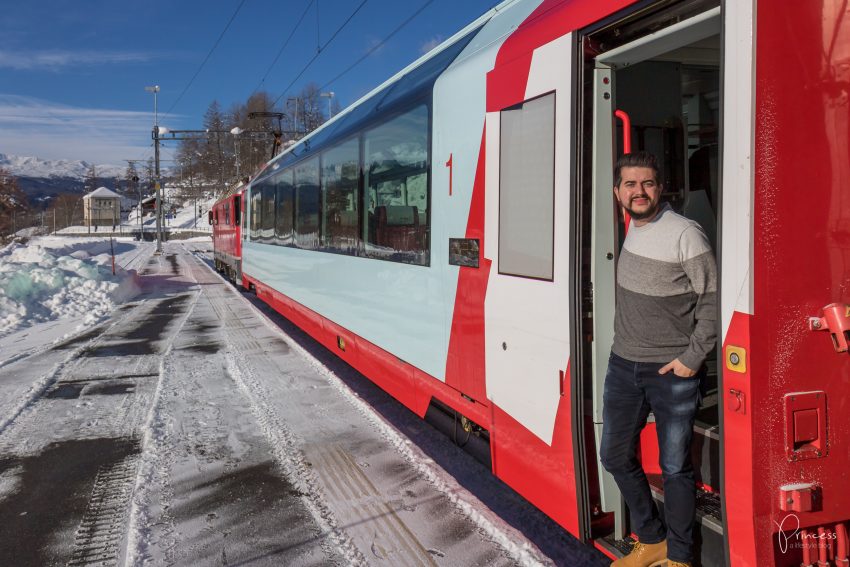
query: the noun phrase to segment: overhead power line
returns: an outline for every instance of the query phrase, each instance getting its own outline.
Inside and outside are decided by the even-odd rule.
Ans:
[[[371,48],[361,57],[338,75],[320,87],[319,90],[322,91],[345,75],[383,46],[395,35],[423,12],[429,5],[433,3],[433,0],[427,0],[426,2],[382,40]]]
[[[298,21],[280,48],[274,59],[267,69],[265,73],[257,86],[253,91],[249,97],[256,93],[261,88],[269,74],[278,61],[280,57],[306,16],[310,8],[316,0],[310,0],[301,15]]]
[[[363,0],[358,6],[340,26],[336,30],[325,44],[318,47],[317,53],[312,57],[297,75],[284,90],[282,94],[272,103],[272,106],[276,105],[289,91],[289,90],[300,78],[303,74],[321,54],[334,40],[339,34],[362,8],[368,0]]]
[[[169,115],[186,93],[209,59],[219,44],[237,15],[245,3],[246,0],[241,0],[235,11],[234,11],[220,35],[188,83],[175,101],[163,116]]]

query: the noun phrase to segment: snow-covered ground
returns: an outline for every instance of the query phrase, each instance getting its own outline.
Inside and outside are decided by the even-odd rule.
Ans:
[[[211,270],[209,237],[163,244],[163,255],[155,255],[153,243],[109,238],[38,237],[0,250],[0,409],[0,523],[11,528],[0,531],[0,564],[250,565],[559,565],[600,567],[609,563],[593,549],[582,545],[494,477],[474,459],[254,297],[232,287]]]
[[[25,244],[13,243],[0,250],[0,363],[4,359],[12,343],[25,350],[45,341],[44,332],[48,332],[52,341],[83,330],[110,315],[117,305],[126,301],[139,293],[132,271],[150,252],[150,243],[138,243],[128,239],[91,238],[87,239],[53,236],[34,238]],[[32,337],[32,341],[23,341],[24,336]]]
[[[211,227],[208,222],[208,212],[217,199],[209,197],[199,199],[189,198],[181,195],[181,188],[173,186],[168,186],[163,189],[163,228],[175,233],[186,232],[211,232]],[[139,230],[140,221],[146,231],[152,231],[156,226],[154,213],[144,213],[140,219],[137,206],[133,206],[129,211],[124,213],[125,217],[115,231],[120,233],[129,234]],[[96,230],[87,226],[72,226],[59,230],[59,234],[86,234],[96,235],[98,231],[103,232],[110,232],[111,227],[101,227]]]

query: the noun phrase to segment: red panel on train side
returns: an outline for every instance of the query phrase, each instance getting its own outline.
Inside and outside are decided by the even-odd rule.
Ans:
[[[484,302],[491,263],[489,259],[483,258],[484,244],[484,217],[485,195],[484,179],[485,163],[485,131],[482,136],[472,194],[472,198],[465,237],[479,240],[479,248],[482,252],[479,268],[460,267],[459,272],[447,358],[446,374],[446,384],[467,395],[485,405],[490,404],[486,396],[485,383]]]
[[[554,40],[573,30],[579,29],[632,4],[635,0],[575,0],[571,2],[560,0],[544,0],[503,44],[498,53],[494,70],[487,74],[487,112],[496,112],[524,101],[533,50]]]
[[[573,464],[573,454],[570,394],[571,375],[569,365],[565,373],[564,394],[559,401],[551,447],[541,440],[497,406],[493,405],[494,432],[490,432],[494,474],[508,484],[524,497],[561,525],[574,534],[578,534],[578,524],[575,470]]]
[[[745,372],[738,372],[723,368],[723,390],[720,394],[719,401],[724,416],[722,429],[724,452],[724,478],[723,493],[725,501],[726,523],[731,565],[757,565],[753,512],[753,494],[754,490],[753,465],[752,408],[748,407],[752,401],[750,368],[753,361],[750,356],[745,361]],[[733,348],[743,349],[744,353],[751,353],[750,330],[751,316],[740,312],[734,312],[723,345],[723,360],[727,358],[728,349]],[[739,399],[742,405],[737,405]]]
[[[836,353],[828,333],[810,331],[807,326],[809,316],[820,316],[822,307],[832,303],[850,304],[850,100],[847,93],[850,82],[850,20],[843,2],[826,1],[794,2],[760,0],[756,11],[756,24],[754,260],[754,316],[751,322],[751,398],[753,434],[753,511],[759,565],[799,565],[799,548],[781,549],[776,540],[777,527],[789,514],[780,510],[780,486],[792,483],[813,483],[821,489],[820,511],[796,513],[801,527],[827,525],[850,519],[850,467],[847,460],[850,453],[850,355]],[[819,458],[795,461],[788,459],[785,444],[788,425],[784,416],[784,396],[793,392],[821,391],[826,395],[827,453]]]

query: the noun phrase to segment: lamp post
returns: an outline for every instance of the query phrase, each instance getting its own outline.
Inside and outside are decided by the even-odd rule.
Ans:
[[[155,120],[153,128],[153,135],[155,150],[155,177],[154,182],[156,199],[155,197],[156,209],[155,213],[156,221],[156,253],[160,255],[162,251],[161,242],[161,210],[160,187],[160,157],[159,134],[157,102],[157,93],[161,90],[158,85],[144,87],[146,92],[150,92],[154,94],[154,100]]]
[[[330,92],[320,93],[320,97],[327,98],[328,100],[328,120],[332,119],[332,100],[336,94],[332,91]]]
[[[239,136],[244,130],[237,126],[230,130],[230,132],[235,138],[235,155],[236,175],[237,181],[240,177],[240,140]]]

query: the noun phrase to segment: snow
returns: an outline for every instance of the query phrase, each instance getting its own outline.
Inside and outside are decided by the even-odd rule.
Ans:
[[[37,157],[8,155],[0,153],[0,167],[9,170],[13,175],[31,177],[70,177],[84,179],[94,164],[81,160],[43,160]],[[104,178],[117,177],[124,177],[125,167],[120,165],[104,165],[94,165],[98,177]]]
[[[0,339],[37,324],[62,320],[70,322],[74,327],[64,329],[65,334],[93,325],[111,313],[117,305],[135,296],[139,292],[132,273],[127,271],[118,262],[113,276],[109,239],[70,239],[59,237],[46,237],[32,240],[27,244],[13,243],[0,250]],[[136,248],[124,240],[113,242],[112,246],[120,252]]]
[[[49,236],[0,248],[0,452],[9,456],[9,467],[0,472],[0,500],[33,489],[21,463],[38,463],[51,447],[139,438],[139,454],[126,457],[127,487],[95,484],[92,502],[104,494],[127,506],[127,526],[116,524],[116,534],[126,534],[125,565],[184,562],[207,565],[220,555],[238,561],[255,556],[260,564],[379,564],[381,549],[402,549],[392,534],[405,533],[434,564],[552,565],[553,561],[522,533],[526,530],[544,535],[538,541],[564,539],[508,492],[498,492],[499,500],[518,512],[524,522],[509,524],[466,488],[472,478],[479,494],[503,488],[476,463],[454,461],[452,473],[439,464],[455,447],[424,426],[414,442],[408,435],[420,429],[420,419],[399,408],[397,416],[376,412],[373,402],[342,373],[323,364],[323,349],[293,340],[276,320],[210,270],[211,242],[209,236],[164,244],[164,255],[153,256],[154,243],[121,238]],[[238,491],[242,479],[267,466],[275,483],[255,499]],[[195,203],[191,199],[170,223],[192,230]],[[586,549],[562,564],[602,565]],[[85,523],[69,513],[62,532],[66,543],[74,539],[74,526]],[[120,398],[94,394],[95,387],[127,385]],[[58,387],[77,387],[84,395],[68,399],[48,395]],[[280,523],[292,509],[302,510],[296,517],[304,533]],[[350,480],[363,490],[362,497],[350,499],[342,491]],[[26,518],[38,517],[39,508],[20,499]],[[263,548],[292,554],[259,561]],[[348,460],[333,465],[324,455],[344,455]],[[201,502],[208,514],[180,514],[180,510],[196,510]],[[115,252],[116,274],[112,274],[111,244]],[[362,516],[361,506],[380,511]],[[205,213],[197,225],[208,229]],[[557,554],[573,550],[555,545]]]

